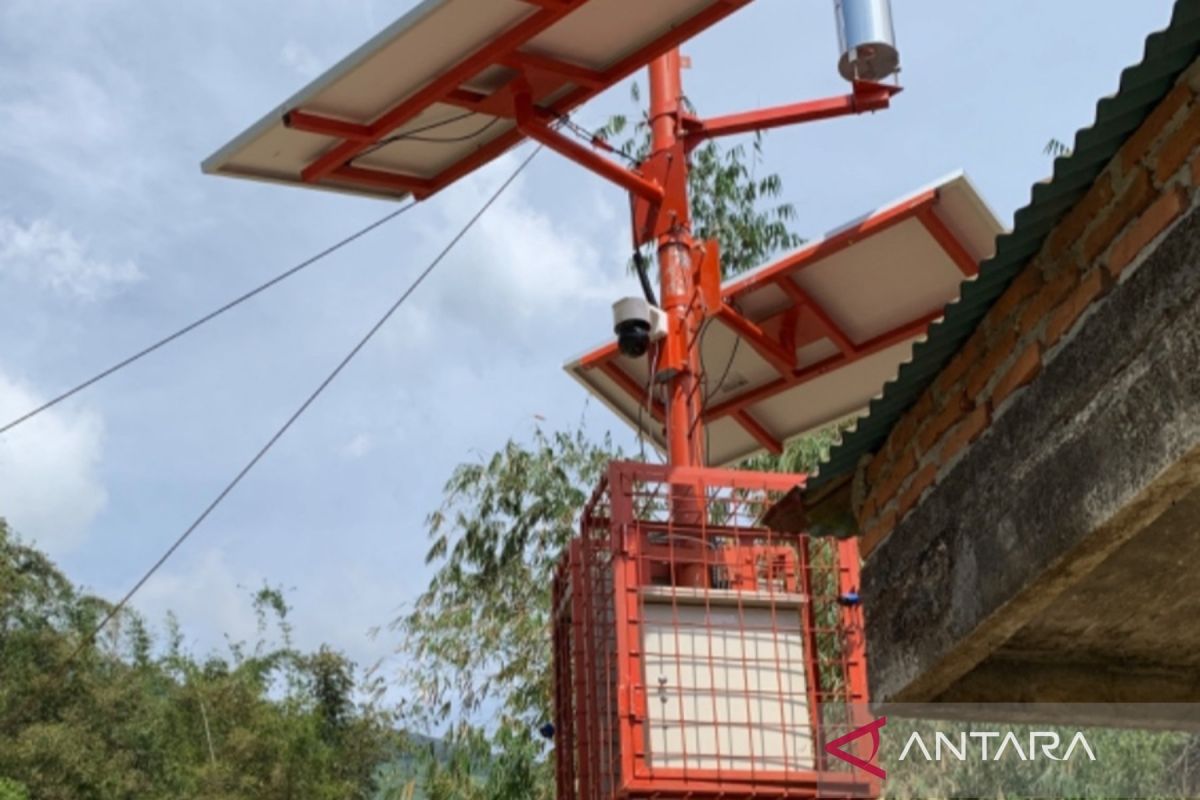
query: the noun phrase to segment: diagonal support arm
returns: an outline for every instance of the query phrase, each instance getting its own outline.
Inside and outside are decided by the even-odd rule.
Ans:
[[[663,187],[613,162],[551,128],[532,103],[531,94],[519,90],[514,97],[518,129],[525,135],[623,188],[627,191],[653,204],[660,204],[666,196]]]
[[[786,378],[790,378],[797,365],[794,352],[790,353],[770,337],[758,326],[727,304],[723,304],[717,312],[717,317],[731,328]]]

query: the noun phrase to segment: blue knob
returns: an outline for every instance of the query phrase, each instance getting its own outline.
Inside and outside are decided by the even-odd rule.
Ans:
[[[843,606],[848,607],[852,607],[860,605],[861,599],[857,590],[852,590],[843,594],[838,597],[838,603]]]

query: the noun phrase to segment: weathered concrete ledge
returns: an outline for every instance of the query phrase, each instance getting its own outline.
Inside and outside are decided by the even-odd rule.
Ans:
[[[878,702],[981,701],[1200,701],[1200,586],[1195,566],[1200,558],[1200,525],[1189,499],[1200,499],[1200,213],[1192,209],[1142,260],[1047,359],[1043,370],[869,558],[862,577],[873,699]],[[1055,615],[1055,607],[1068,607],[1072,614]],[[1166,514],[1175,505],[1187,513]]]

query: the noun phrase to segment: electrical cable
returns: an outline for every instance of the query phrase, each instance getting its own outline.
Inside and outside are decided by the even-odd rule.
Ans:
[[[467,112],[460,115],[406,132],[387,137],[365,149],[352,160],[357,160],[391,144],[402,141],[414,141],[426,143],[441,144],[459,143],[469,141],[481,135],[503,120],[498,116],[469,133],[456,136],[442,137],[430,137],[419,135],[426,131],[441,127],[475,116],[479,112]]]
[[[0,427],[0,434],[5,433],[111,375],[130,365],[270,288],[334,253],[342,248],[403,214],[416,205],[416,201],[412,201],[391,212],[323,250],[243,294],[89,378],[32,410]]]
[[[479,112],[467,110],[450,117],[422,125],[394,135],[400,137],[427,132],[433,130],[450,125],[477,115]]]
[[[658,303],[649,277],[645,259],[640,250],[636,248],[633,255],[633,263],[642,288],[645,299],[652,306],[658,307]]]
[[[652,408],[653,398],[652,390],[658,350],[657,345],[652,345],[653,355],[648,355],[648,373],[647,377],[644,402],[638,402],[637,431],[637,437],[641,462],[646,462],[645,438],[644,411],[648,408]]]
[[[646,403],[651,403],[650,397],[649,384],[647,387],[647,401],[644,403],[639,402],[638,406],[637,427],[638,432],[637,439],[639,450],[640,460],[646,463],[645,434],[643,417]]]
[[[121,612],[134,596],[234,489],[357,355],[498,199],[542,149],[539,145],[511,174],[407,288],[267,442],[120,600],[101,619],[80,642],[58,669],[64,672],[111,620]]]
[[[701,374],[700,383],[703,388],[703,395],[700,413],[689,431],[689,437],[694,433],[695,425],[700,424],[704,414],[709,409],[709,402],[722,388],[730,372],[738,351],[741,341],[741,337],[736,337],[727,362],[715,388],[710,391],[708,387],[708,372],[704,362],[704,355],[703,344],[710,325],[715,318],[711,317],[705,320],[698,337],[698,345]],[[708,461],[710,449],[710,426],[706,424],[704,428],[705,440],[705,460]]]
[[[729,359],[716,386],[712,391],[705,399],[703,407],[707,408],[708,400],[714,395],[720,392],[731,370],[741,343],[741,337],[737,337],[730,354]]]
[[[561,124],[580,139],[591,145],[621,157],[636,168],[641,165],[639,160],[622,149],[613,145],[597,132],[590,131],[572,120],[569,115],[560,113],[555,115]]]

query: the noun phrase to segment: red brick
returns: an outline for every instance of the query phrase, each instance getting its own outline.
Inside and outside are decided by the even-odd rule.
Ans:
[[[1074,275],[1065,272],[1045,287],[1026,305],[1016,323],[1016,327],[1019,338],[1024,338],[1026,334],[1035,329],[1059,302],[1062,296],[1069,291],[1074,282]]]
[[[1045,285],[1027,306],[1016,321],[1016,329],[1019,337],[1023,338],[1040,324],[1061,301],[1074,289],[1080,273],[1072,265],[1061,271],[1054,280]]]
[[[1127,171],[1147,154],[1151,146],[1178,111],[1192,98],[1186,84],[1179,84],[1173,88],[1151,113],[1146,120],[1121,148],[1119,155],[1123,172]]]
[[[951,392],[973,363],[977,360],[981,350],[981,336],[977,333],[970,337],[967,343],[954,357],[934,382],[934,390],[941,394],[947,394]]]
[[[876,501],[874,497],[868,497],[860,508],[855,516],[857,522],[860,529],[866,527],[868,522],[875,517],[879,509]]]
[[[1077,241],[1091,223],[1112,200],[1115,195],[1111,173],[1105,170],[1084,196],[1062,220],[1047,239],[1047,255],[1051,258],[1057,258]]]
[[[1200,93],[1200,61],[1194,61],[1183,73],[1178,80],[1182,84],[1186,85],[1195,93]]]
[[[877,484],[886,465],[891,463],[882,449],[875,454],[867,468],[866,477],[868,487],[873,487]]]
[[[1023,270],[994,304],[987,315],[999,321],[1004,319],[1021,306],[1022,302],[1040,288],[1043,282],[1042,271],[1035,265],[1029,265]]]
[[[1106,284],[1103,270],[1096,268],[1088,273],[1072,293],[1052,314],[1042,338],[1046,348],[1053,347],[1065,333],[1069,331],[1083,313],[1106,289]]]
[[[873,521],[863,533],[859,540],[859,548],[861,557],[865,559],[894,529],[897,519],[897,512],[893,509]]]
[[[892,468],[885,479],[883,487],[884,491],[884,496],[879,504],[880,508],[884,507],[911,473],[915,470],[917,465],[915,447],[906,447],[893,463]]]
[[[1121,234],[1114,244],[1109,257],[1109,271],[1116,278],[1130,264],[1145,247],[1183,213],[1189,202],[1188,194],[1179,187],[1165,192],[1145,211],[1141,217]]]
[[[926,390],[912,409],[911,413],[915,416],[918,421],[923,420],[929,416],[936,410],[934,400],[934,392]]]
[[[915,436],[919,421],[921,421],[911,409],[894,427],[889,438],[894,438],[896,448],[900,448],[912,442]]]
[[[928,464],[915,475],[909,485],[904,491],[899,501],[898,518],[902,519],[917,503],[924,492],[933,484],[937,474],[937,466],[933,464]]]
[[[879,484],[873,487],[867,499],[868,504],[873,501],[878,509],[886,508],[901,486],[916,469],[915,449],[909,448],[885,470]]]
[[[929,452],[946,431],[967,413],[963,409],[962,395],[955,398],[948,398],[947,402],[939,413],[926,419],[918,432],[916,444],[921,453]]]
[[[1048,281],[1042,291],[1060,300],[1070,292],[1078,282],[1083,270],[1077,263],[1073,262],[1068,264],[1062,264],[1052,280]]]
[[[968,400],[974,401],[1002,365],[1008,358],[1018,342],[1018,334],[1016,328],[1009,328],[995,341],[990,344],[988,351],[983,358],[976,362],[969,373],[965,393]]]
[[[990,412],[989,407],[985,404],[979,406],[965,419],[959,424],[946,441],[938,460],[943,464],[947,463],[969,444],[974,441],[986,430],[990,423]]]
[[[1083,248],[1084,262],[1089,265],[1107,248],[1109,244],[1128,222],[1140,214],[1154,199],[1155,193],[1148,174],[1145,170],[1138,169],[1118,198],[1100,217],[1096,224],[1085,238]]]
[[[999,381],[993,391],[990,401],[993,408],[997,408],[1010,395],[1017,389],[1027,384],[1035,378],[1041,369],[1041,347],[1036,341],[1028,345]]]
[[[1160,185],[1165,184],[1180,168],[1200,143],[1200,105],[1196,105],[1187,115],[1180,126],[1168,136],[1161,146],[1158,152],[1155,176]]]

